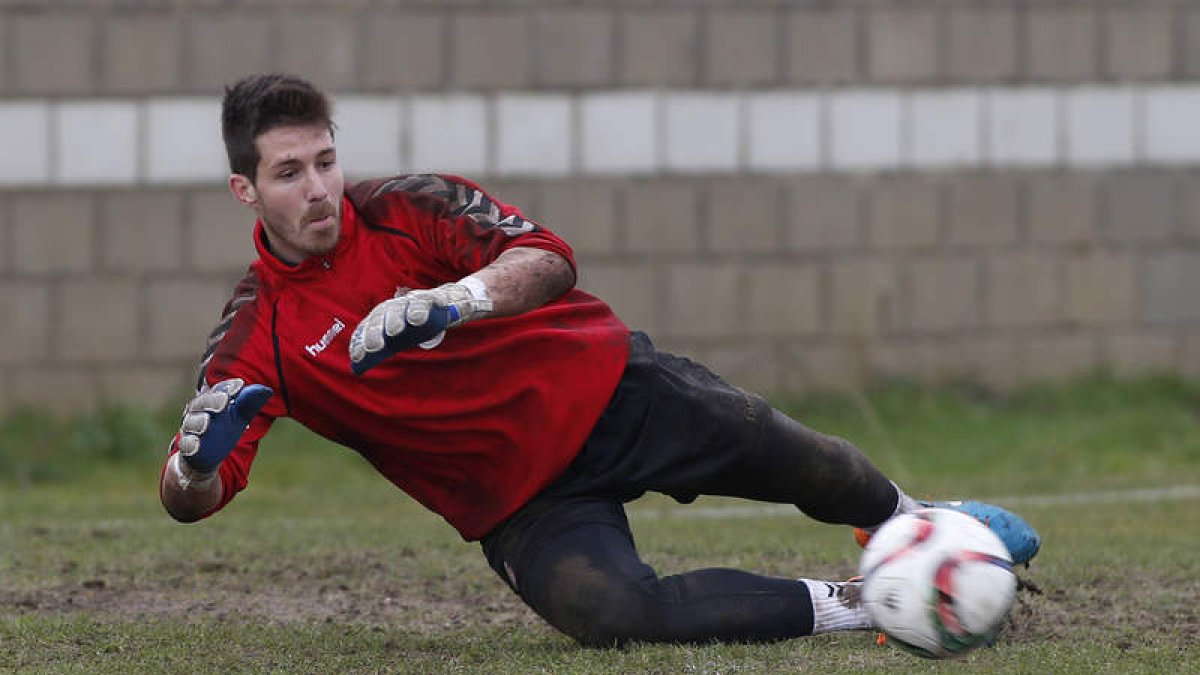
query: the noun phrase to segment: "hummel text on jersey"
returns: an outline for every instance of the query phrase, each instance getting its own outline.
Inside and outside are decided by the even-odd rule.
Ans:
[[[346,326],[340,319],[336,318],[330,328],[326,331],[319,341],[313,344],[305,346],[305,349],[310,355],[315,357],[329,346],[339,333],[343,331]]]

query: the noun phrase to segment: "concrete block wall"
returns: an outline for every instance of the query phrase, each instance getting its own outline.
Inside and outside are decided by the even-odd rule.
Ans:
[[[0,1],[0,183],[0,413],[28,403],[70,412],[118,402],[182,401],[204,340],[233,284],[250,260],[250,216],[227,196],[217,117],[221,87],[250,72],[284,69],[307,76],[334,93],[342,161],[352,177],[412,171],[464,172],[568,238],[582,263],[581,285],[607,298],[630,325],[648,330],[662,346],[701,359],[739,384],[768,393],[862,386],[889,376],[973,380],[998,388],[1105,367],[1125,375],[1162,369],[1200,376],[1200,77],[1200,5],[1186,0],[1001,0],[949,3],[932,0],[717,0],[576,2],[549,0],[336,2],[329,0]]]

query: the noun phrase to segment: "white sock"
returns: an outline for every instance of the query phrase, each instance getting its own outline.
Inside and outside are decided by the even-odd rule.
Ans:
[[[923,507],[918,502],[906,494],[899,486],[892,482],[898,494],[898,501],[893,516],[912,512],[918,510]]]
[[[859,599],[860,582],[835,582],[816,580],[800,579],[808,588],[813,605],[813,635],[838,631],[872,629],[874,625]]]

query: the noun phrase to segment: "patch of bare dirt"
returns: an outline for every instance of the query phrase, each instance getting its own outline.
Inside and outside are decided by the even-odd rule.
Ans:
[[[241,620],[275,624],[300,623],[338,623],[395,626],[430,635],[465,626],[551,630],[478,560],[464,557],[434,572],[422,567],[420,556],[389,557],[378,553],[337,554],[301,564],[294,560],[267,562],[199,561],[178,566],[152,578],[140,579],[111,570],[101,570],[94,576],[29,590],[0,589],[0,615],[57,615],[86,614],[98,620],[124,621],[145,617],[171,618],[190,621]],[[1023,643],[1070,638],[1091,625],[1119,642],[1152,639],[1188,646],[1200,639],[1200,579],[1155,577],[1146,573],[1128,574],[1120,570],[1067,586],[1038,576],[1036,570],[1019,574],[1030,586],[1020,591],[1000,640]],[[63,569],[64,577],[72,576],[73,569]]]
[[[511,627],[542,624],[538,618],[497,578],[489,572],[448,570],[444,576],[431,578],[413,573],[405,563],[395,564],[361,555],[346,555],[304,565],[287,562],[263,569],[255,565],[236,565],[221,561],[200,561],[160,577],[141,580],[117,573],[29,590],[0,590],[0,614],[66,615],[84,613],[99,620],[122,621],[146,617],[173,618],[196,621],[233,619],[269,623],[352,623],[400,626],[428,634],[463,625]]]
[[[1114,574],[1091,578],[1085,583],[1065,586],[1039,581],[1026,574],[1020,575],[1028,587],[1019,592],[1003,636],[1004,641],[1031,642],[1059,639],[1078,632],[1081,626],[1101,627],[1115,635],[1119,647],[1132,636],[1152,637],[1190,646],[1200,639],[1200,579],[1155,577],[1147,574],[1126,574],[1114,569]]]

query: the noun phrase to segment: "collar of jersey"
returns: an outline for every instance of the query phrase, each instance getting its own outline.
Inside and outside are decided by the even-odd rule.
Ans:
[[[319,274],[334,265],[350,245],[358,227],[357,216],[349,199],[344,196],[342,200],[342,225],[338,243],[333,251],[323,255],[310,257],[294,265],[286,262],[281,259],[267,247],[262,220],[256,221],[254,232],[255,246],[261,263],[275,274],[284,277],[295,279],[308,278]]]

